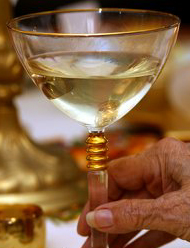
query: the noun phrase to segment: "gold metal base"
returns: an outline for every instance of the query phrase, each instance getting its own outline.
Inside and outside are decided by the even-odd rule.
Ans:
[[[86,182],[82,179],[83,175],[69,155],[62,148],[55,145],[43,145],[33,142],[23,129],[19,123],[16,110],[13,104],[13,100],[15,96],[21,93],[23,80],[23,70],[11,45],[5,23],[11,18],[11,10],[9,0],[0,0],[0,204],[33,203],[40,205],[45,211],[51,212],[68,207],[72,204],[84,201],[84,193],[87,185],[81,184]]]
[[[86,187],[82,172],[79,170],[69,154],[64,151],[62,147],[54,145],[43,145],[37,144],[31,140],[19,124],[17,117],[16,110],[13,104],[0,105],[0,202],[5,204],[10,203],[33,203],[41,206],[45,212],[52,212],[67,207],[71,204],[76,203],[79,201],[85,201],[84,194]]]
[[[42,208],[45,213],[46,214],[50,215],[61,210],[68,209],[74,204],[84,204],[86,200],[86,182],[85,180],[81,178],[81,180],[77,180],[76,182],[71,182],[69,183],[54,189],[46,189],[39,191],[41,190],[34,192],[19,193],[1,194],[0,196],[0,200],[1,204],[25,204],[27,203],[32,204],[30,203],[35,204],[42,207]]]

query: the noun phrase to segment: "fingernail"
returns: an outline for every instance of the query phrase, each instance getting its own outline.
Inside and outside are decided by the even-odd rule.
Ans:
[[[106,209],[102,209],[104,210],[100,210],[89,212],[86,216],[86,220],[88,225],[95,228],[102,228],[109,227],[113,225],[113,216],[111,211]]]

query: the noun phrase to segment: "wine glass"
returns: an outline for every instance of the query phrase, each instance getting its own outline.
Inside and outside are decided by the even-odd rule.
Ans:
[[[173,15],[154,11],[118,9],[88,9],[83,10],[61,10],[27,15],[12,20],[7,24],[17,53],[25,69],[35,83],[49,100],[64,113],[88,128],[89,134],[87,139],[88,181],[90,208],[91,210],[108,201],[108,195],[107,156],[107,140],[104,135],[105,128],[122,117],[138,103],[148,91],[158,76],[176,39],[180,23],[179,18]],[[103,248],[108,247],[107,240],[107,235],[93,229],[91,229],[91,248]]]

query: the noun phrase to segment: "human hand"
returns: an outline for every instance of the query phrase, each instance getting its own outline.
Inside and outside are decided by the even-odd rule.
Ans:
[[[90,236],[90,230],[89,225],[103,232],[110,233],[109,242],[111,248],[118,248],[122,247],[127,243],[142,229],[148,229],[149,231],[132,243],[127,246],[129,248],[156,248],[172,240],[177,237],[190,241],[190,153],[189,144],[184,143],[171,138],[166,138],[157,143],[156,145],[142,153],[112,161],[109,165],[108,169],[109,179],[109,197],[111,202],[100,206],[93,211],[89,213],[88,202],[81,216],[78,225],[78,233],[84,236]],[[83,248],[90,248],[90,237],[83,246]],[[86,213],[87,215],[87,223],[86,220]]]

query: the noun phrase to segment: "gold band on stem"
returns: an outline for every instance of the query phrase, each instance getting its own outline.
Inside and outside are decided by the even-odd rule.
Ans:
[[[107,167],[107,163],[106,163],[108,159],[107,153],[108,149],[107,145],[108,141],[104,135],[105,134],[101,132],[99,133],[90,133],[86,141],[87,147],[87,151],[88,155],[87,156],[87,160],[88,162],[87,167],[90,171],[94,171],[105,170]]]

